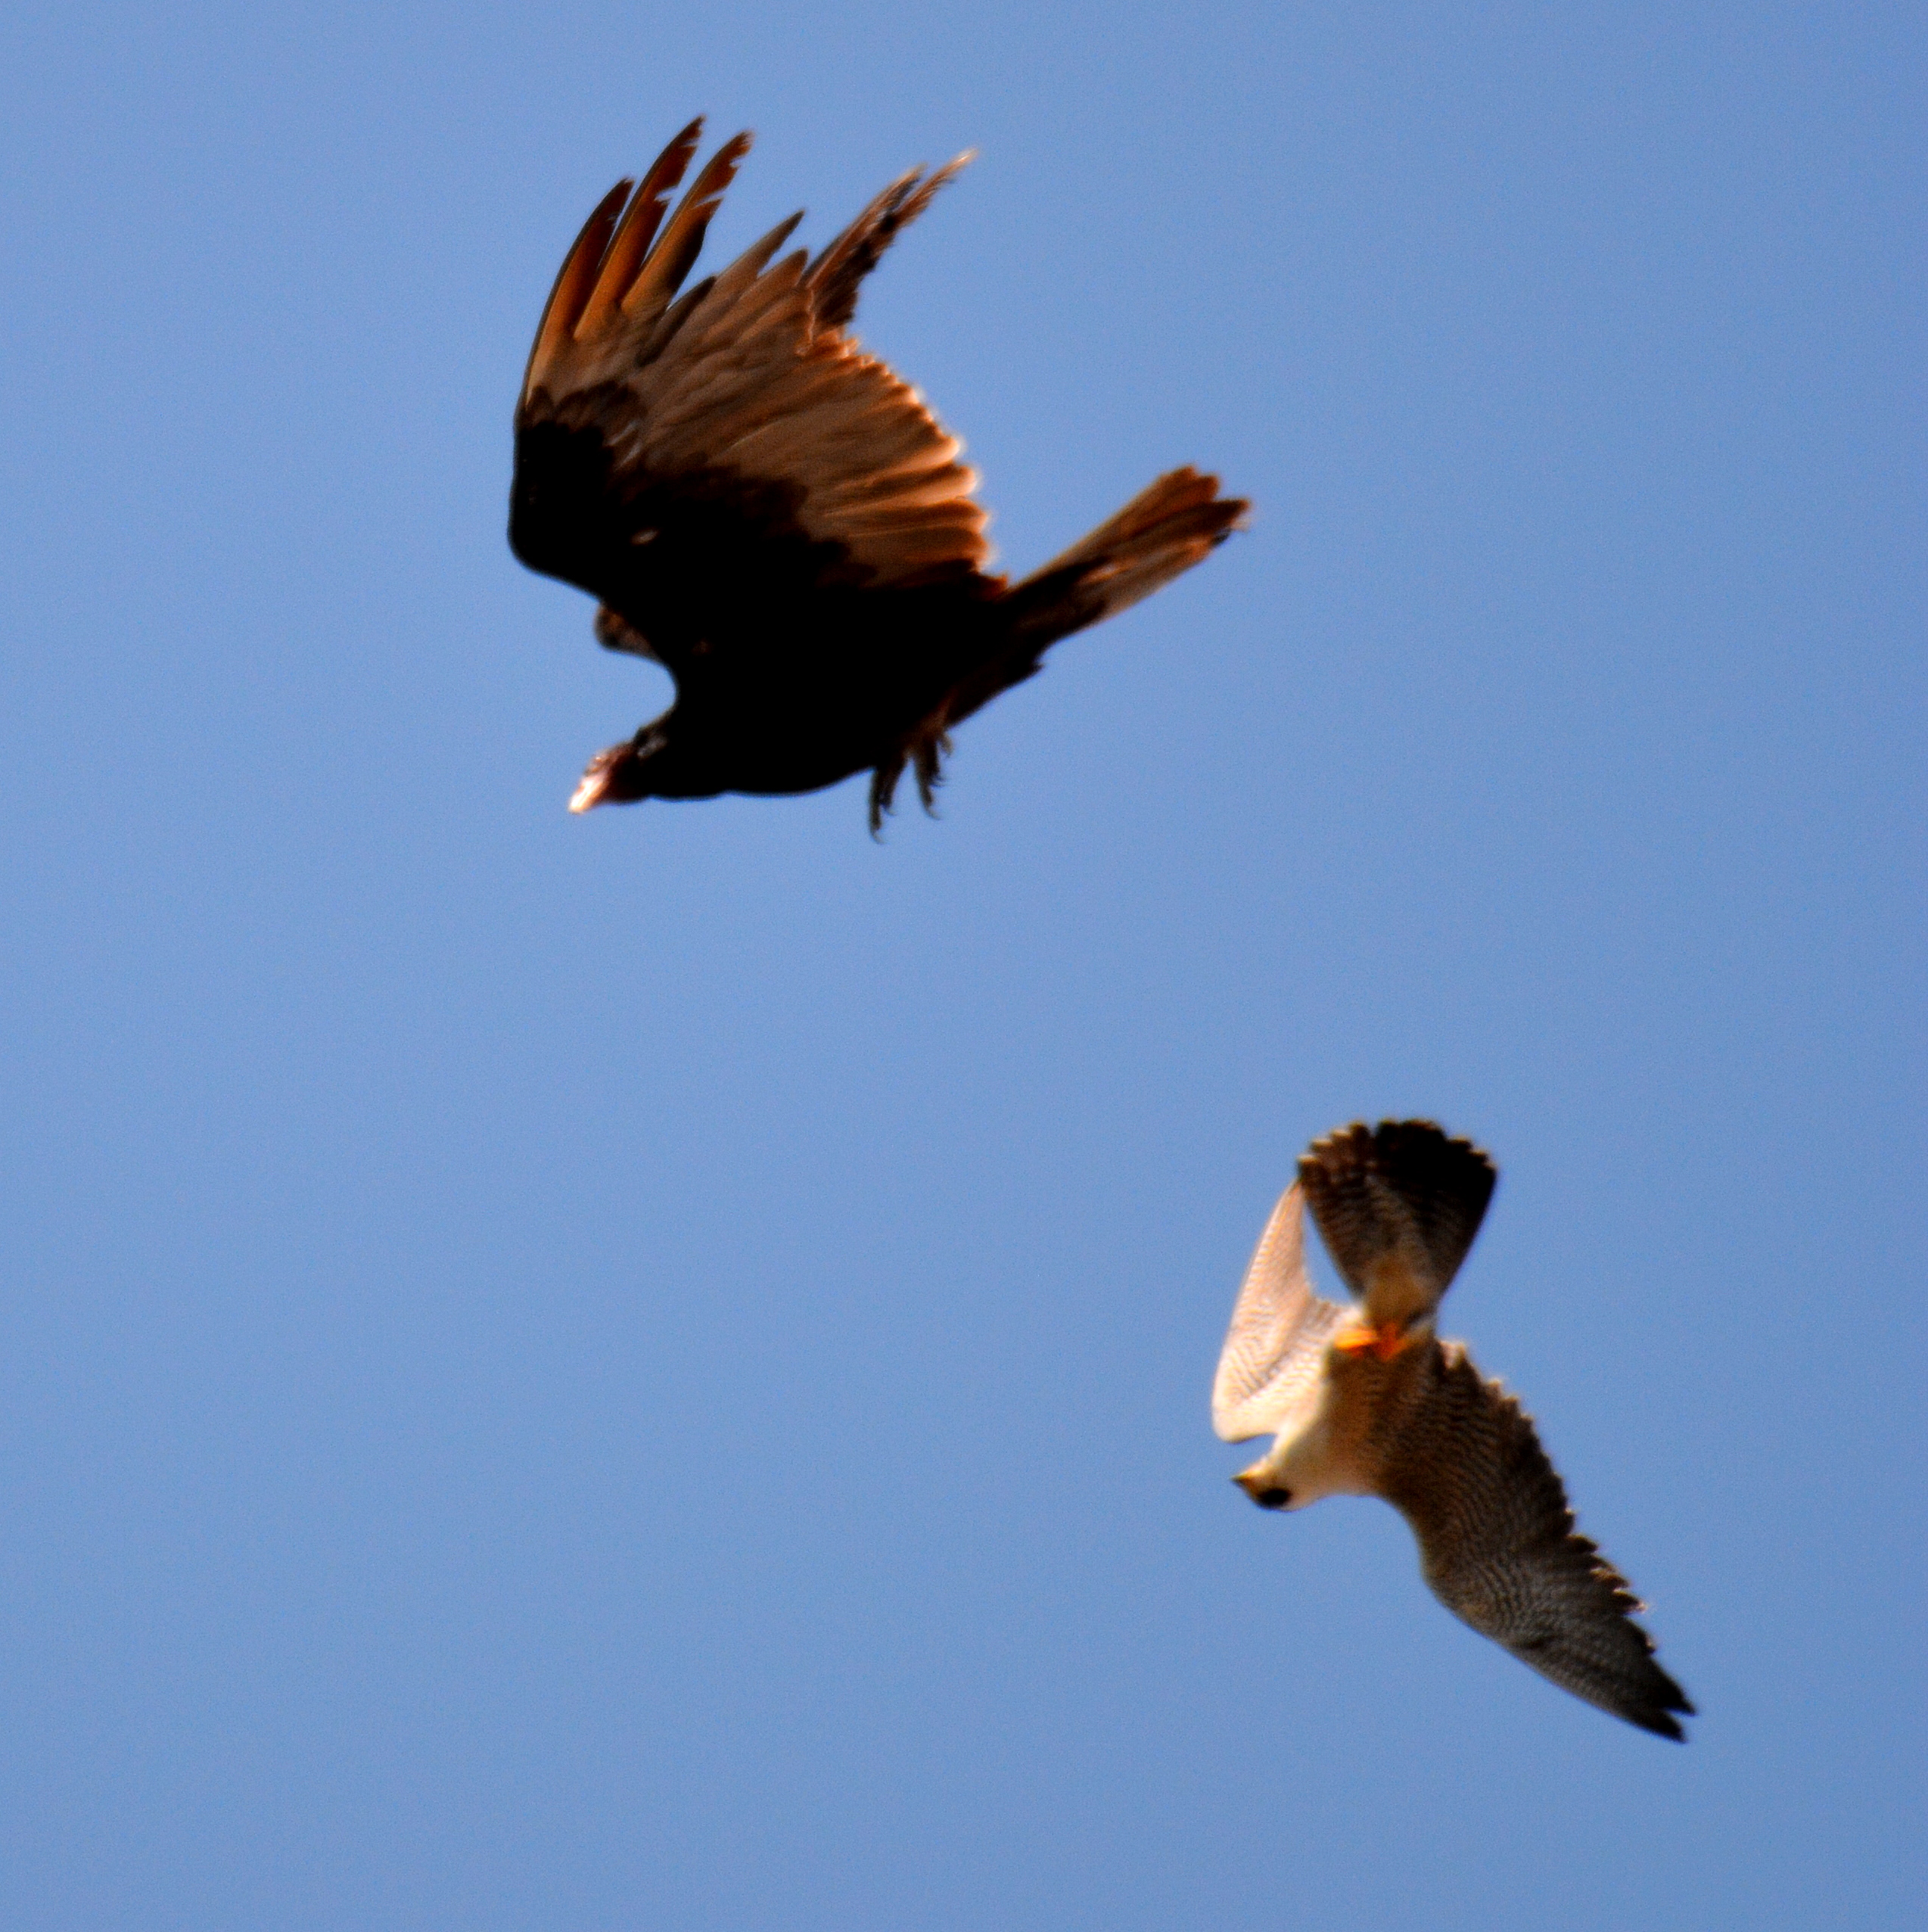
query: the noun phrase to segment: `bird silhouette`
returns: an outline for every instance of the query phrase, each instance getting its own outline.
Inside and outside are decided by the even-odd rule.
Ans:
[[[590,761],[571,808],[643,799],[807,793],[870,770],[870,826],[877,831],[907,766],[928,808],[953,726],[1036,671],[1053,642],[1127,608],[1201,560],[1236,524],[1246,506],[1191,468],[1171,471],[1061,556],[1017,583],[987,573],[986,513],[972,496],[977,478],[916,390],[860,350],[850,331],[860,285],[893,241],[969,157],[901,176],[817,256],[779,253],[801,216],[784,222],[726,269],[683,288],[713,216],[751,140],[741,133],[717,151],[667,220],[667,203],[698,149],[701,120],[682,131],[637,185],[620,182],[596,209],[564,261],[538,328],[517,410],[509,541],[520,561],[598,598],[594,633],[605,646],[659,661],[677,687],[670,710]]]

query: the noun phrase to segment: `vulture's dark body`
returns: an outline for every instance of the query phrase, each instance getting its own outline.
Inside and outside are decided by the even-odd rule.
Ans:
[[[771,795],[810,792],[878,766],[976,671],[1000,673],[1016,642],[1015,599],[999,595],[996,581],[963,569],[924,585],[871,586],[841,546],[811,540],[798,523],[796,487],[767,483],[748,497],[740,477],[686,477],[626,497],[611,490],[608,452],[599,431],[540,422],[519,432],[510,544],[525,565],[586,589],[625,620],[676,680],[677,701],[657,725],[667,742],[649,763],[649,796],[697,799],[729,792]]]

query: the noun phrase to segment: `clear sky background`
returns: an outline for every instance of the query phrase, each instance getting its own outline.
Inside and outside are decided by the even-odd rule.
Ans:
[[[1922,16],[1902,6],[1545,8],[101,6],[14,8],[0,63],[5,1059],[0,1271],[0,1918],[9,1927],[473,1928],[1864,1927],[1917,1923],[1928,1884],[1923,1635],[1924,909]],[[543,297],[583,216],[697,110],[760,141],[711,238],[727,256],[801,203],[817,242],[906,164],[981,152],[869,286],[862,328],[969,442],[1007,562],[1030,568],[1175,462],[1196,461],[1256,501],[1251,532],[964,729],[938,823],[906,812],[872,845],[861,792],[566,815],[583,761],[667,701],[661,674],[594,647],[586,599],[520,570],[503,543],[512,406]],[[1683,1750],[1566,1698],[1435,1606],[1393,1512],[1349,1500],[1282,1520],[1244,1501],[1206,1413],[1217,1347],[1251,1243],[1310,1137],[1386,1112],[1431,1114],[1491,1146],[1504,1178],[1444,1324],[1516,1388],[1703,1715]]]

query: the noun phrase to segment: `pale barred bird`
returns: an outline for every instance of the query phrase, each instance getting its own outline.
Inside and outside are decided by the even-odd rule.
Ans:
[[[1516,1399],[1475,1368],[1462,1343],[1436,1336],[1435,1311],[1476,1237],[1497,1177],[1487,1156],[1427,1122],[1386,1122],[1375,1131],[1358,1123],[1314,1143],[1264,1230],[1242,1287],[1217,1372],[1212,1410],[1216,1433],[1227,1442],[1276,1433],[1272,1450],[1234,1479],[1264,1507],[1296,1510],[1332,1494],[1376,1495],[1395,1504],[1416,1533],[1426,1582],[1450,1610],[1563,1688],[1644,1729],[1679,1741],[1684,1735],[1674,1714],[1693,1711],[1679,1685],[1655,1662],[1653,1642],[1630,1614],[1642,1608],[1625,1581],[1575,1526],[1563,1486]],[[1308,1201],[1336,1268],[1360,1304],[1348,1308],[1318,1296],[1305,1271],[1303,1209]]]
[[[647,798],[809,792],[869,770],[873,832],[909,764],[928,808],[951,729],[1002,692],[1035,674],[1053,642],[1127,608],[1202,559],[1236,524],[1246,505],[1218,496],[1217,479],[1185,468],[1165,475],[1071,549],[1017,584],[984,571],[990,552],[974,474],[916,390],[860,349],[849,331],[862,279],[969,157],[900,176],[813,261],[804,250],[778,257],[801,215],[782,223],[730,266],[679,293],[751,137],[741,133],[716,152],[664,226],[665,208],[698,148],[701,120],[683,129],[635,188],[621,182],[596,209],[564,261],[538,330],[518,408],[509,543],[524,565],[585,589],[599,600],[594,634],[608,648],[655,659],[676,682],[673,708],[590,762],[571,808]]]

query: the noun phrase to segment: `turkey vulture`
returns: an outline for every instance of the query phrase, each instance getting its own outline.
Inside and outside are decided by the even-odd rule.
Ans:
[[[777,254],[801,217],[785,220],[728,268],[682,291],[711,219],[751,141],[741,133],[714,154],[664,225],[666,205],[698,148],[701,119],[681,132],[636,186],[620,182],[593,213],[563,263],[536,334],[517,411],[509,543],[521,562],[596,596],[598,641],[664,664],[677,686],[672,709],[590,761],[571,809],[644,799],[807,793],[869,769],[873,832],[909,764],[928,808],[951,727],[1035,671],[1055,641],[1124,608],[1202,559],[1236,524],[1246,506],[1189,467],[1167,474],[1055,562],[1017,584],[985,572],[987,515],[972,496],[976,478],[916,390],[860,349],[849,331],[861,281],[969,157],[894,181],[818,257]]]

